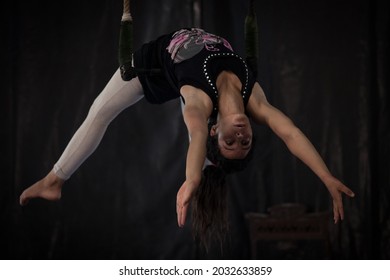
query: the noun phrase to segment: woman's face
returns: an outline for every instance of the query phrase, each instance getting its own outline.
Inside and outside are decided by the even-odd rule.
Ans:
[[[210,132],[210,136],[214,136],[217,135],[218,139],[218,143],[221,155],[228,159],[242,159],[246,157],[251,148],[252,144],[252,129],[248,117],[244,114],[234,114],[221,118],[219,118],[217,123],[212,128]]]

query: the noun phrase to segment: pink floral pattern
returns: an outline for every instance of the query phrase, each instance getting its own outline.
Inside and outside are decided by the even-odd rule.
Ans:
[[[205,48],[211,52],[218,52],[219,50],[217,44],[223,44],[227,48],[233,51],[233,50],[229,42],[222,38],[213,34],[208,33],[201,29],[197,28],[189,29],[183,29],[175,32],[170,43],[167,48],[167,51],[171,54],[171,58],[175,63],[179,63],[190,58],[194,56],[198,53]]]

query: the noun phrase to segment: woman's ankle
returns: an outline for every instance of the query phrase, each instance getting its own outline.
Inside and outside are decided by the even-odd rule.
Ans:
[[[44,179],[44,184],[48,186],[59,186],[61,187],[65,181],[65,180],[56,175],[54,171],[52,171],[54,170],[50,171]]]

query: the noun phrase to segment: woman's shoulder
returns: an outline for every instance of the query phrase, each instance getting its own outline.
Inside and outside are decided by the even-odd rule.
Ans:
[[[195,87],[191,85],[185,85],[180,88],[180,93],[184,100],[185,105],[195,106],[203,109],[208,114],[206,115],[211,115],[211,113],[213,109],[213,103],[211,99],[204,91],[199,88]]]

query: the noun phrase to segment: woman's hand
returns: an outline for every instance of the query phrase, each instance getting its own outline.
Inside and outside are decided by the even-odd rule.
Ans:
[[[178,226],[180,227],[184,227],[185,222],[188,209],[193,195],[196,189],[197,185],[194,184],[187,181],[185,181],[180,188],[177,194],[177,198],[176,207]]]
[[[324,182],[333,199],[333,205],[334,223],[336,224],[340,219],[343,220],[344,218],[344,212],[342,198],[342,193],[343,193],[350,197],[354,197],[355,195],[352,191],[352,190],[347,187],[337,179],[333,177],[332,177],[325,179]]]

